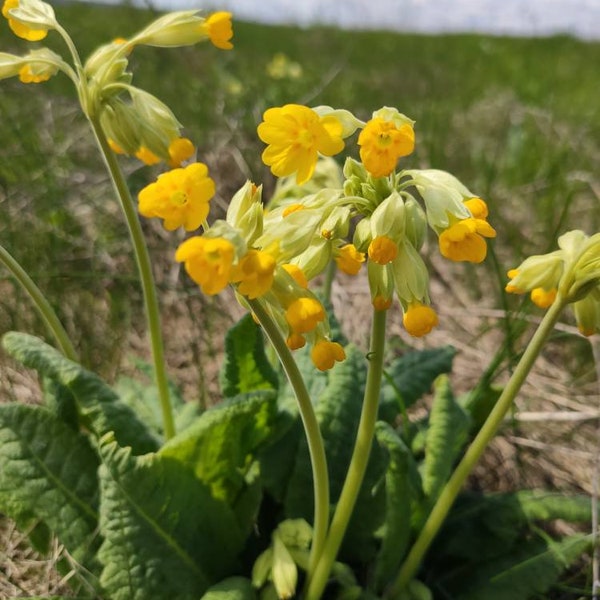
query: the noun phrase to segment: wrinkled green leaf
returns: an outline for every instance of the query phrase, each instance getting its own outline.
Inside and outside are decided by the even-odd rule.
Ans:
[[[97,566],[93,555],[97,547],[98,487],[96,476],[98,457],[91,447],[87,438],[61,422],[48,410],[43,407],[10,403],[0,405],[0,510],[22,524],[34,518],[41,520],[59,539],[76,560],[93,572]]]
[[[201,600],[255,600],[256,593],[250,580],[243,577],[230,577],[213,586],[202,596]]]
[[[392,362],[385,370],[380,396],[380,411],[379,418],[392,424],[398,415],[403,412],[429,391],[434,381],[439,375],[450,372],[456,351],[451,345],[439,348],[416,351],[410,351]]]
[[[247,314],[233,327],[228,331],[225,341],[225,361],[220,376],[220,380],[222,392],[225,397],[233,397],[241,394],[261,390],[278,389],[278,377],[265,355],[263,335],[261,329],[253,320],[251,315]]]
[[[198,479],[188,466],[171,457],[150,454],[135,457],[128,448],[120,448],[110,435],[101,440],[102,465],[99,471],[102,499],[100,518],[100,531],[104,539],[98,555],[104,567],[100,581],[112,600],[123,600],[153,598],[176,598],[180,600],[197,600],[209,587],[231,572],[244,542],[234,514],[225,503],[213,497],[208,486]]]
[[[488,385],[480,385],[470,392],[459,398],[458,402],[471,417],[472,421],[472,426],[475,432],[479,430],[489,415],[499,398],[503,390],[501,386]]]
[[[136,454],[140,454],[158,449],[159,443],[157,439],[131,409],[122,402],[114,391],[96,375],[64,357],[61,353],[38,338],[27,334],[11,332],[3,336],[3,346],[9,354],[26,366],[37,370],[41,376],[53,379],[70,392],[77,401],[81,424],[92,431],[99,437],[108,432],[113,432],[121,445],[131,447]]]
[[[455,400],[447,377],[443,375],[436,380],[434,401],[429,416],[429,424],[426,436],[425,458],[422,470],[423,489],[425,494],[433,503],[451,474],[456,459],[466,441],[470,425],[470,420],[468,416]]]

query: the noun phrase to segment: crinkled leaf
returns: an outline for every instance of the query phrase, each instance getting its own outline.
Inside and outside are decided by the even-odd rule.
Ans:
[[[251,581],[243,577],[230,577],[209,588],[207,592],[202,596],[201,600],[255,600],[256,594]]]
[[[456,351],[451,345],[438,348],[419,351],[410,351],[392,362],[388,368],[386,368],[380,396],[380,419],[393,424],[399,413],[403,412],[429,391],[434,381],[439,375],[450,372]]]
[[[248,313],[237,324],[228,331],[225,341],[225,362],[220,375],[220,379],[222,392],[225,397],[232,397],[249,392],[260,390],[278,389],[278,376],[266,357],[264,349],[264,341],[261,329]]]
[[[37,370],[41,376],[52,379],[69,391],[77,401],[82,425],[92,430],[99,437],[112,430],[121,445],[131,447],[136,454],[140,454],[158,449],[159,443],[157,439],[131,409],[121,401],[115,392],[95,374],[85,369],[78,364],[66,358],[57,350],[36,337],[24,333],[10,332],[3,337],[3,345],[7,352],[26,366]]]
[[[171,457],[150,454],[135,457],[128,448],[120,448],[110,435],[101,440],[102,465],[99,471],[102,499],[100,518],[100,531],[104,539],[98,555],[103,567],[101,582],[111,600],[132,600],[151,598],[176,598],[180,600],[197,600],[209,586],[217,582],[233,569],[244,541],[233,513],[224,502],[213,497],[208,486],[198,479],[190,467]]]
[[[377,557],[375,572],[376,585],[380,591],[391,579],[398,570],[407,548],[411,529],[411,505],[418,498],[420,491],[419,477],[416,464],[410,451],[391,426],[383,422],[377,422],[376,437],[380,445],[384,447],[389,455],[389,460],[385,477],[386,498],[385,521],[382,529],[381,544]]]
[[[422,468],[423,490],[432,503],[436,499],[451,473],[456,459],[466,441],[470,425],[470,419],[463,409],[459,406],[455,399],[447,377],[443,375],[436,380],[434,401],[429,416],[429,424],[426,436],[425,459]]]
[[[75,432],[43,407],[10,403],[0,405],[0,510],[21,523],[34,517],[41,520],[59,539],[76,560],[93,572],[97,566],[94,556],[98,541],[96,532],[98,515],[98,486],[96,474],[99,459],[85,436]]]
[[[219,404],[203,413],[192,425],[165,444],[158,453],[161,457],[174,459],[188,466],[202,482],[209,486],[214,496],[223,500],[232,507],[239,495],[247,489],[247,472],[257,452],[272,433],[275,424],[276,410],[276,393],[271,390],[242,395]]]
[[[458,402],[471,417],[472,421],[472,426],[475,432],[479,430],[485,421],[501,395],[503,388],[499,386],[484,383],[465,395],[458,399]]]

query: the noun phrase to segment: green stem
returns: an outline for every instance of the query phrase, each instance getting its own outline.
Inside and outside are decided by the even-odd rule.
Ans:
[[[78,358],[77,354],[68,335],[47,299],[28,274],[4,247],[0,245],[0,260],[26,292],[29,296],[48,329],[53,336],[59,348],[68,359],[77,362]]]
[[[334,260],[331,260],[328,265],[325,271],[324,282],[323,280],[322,291],[323,297],[327,305],[331,302],[331,294],[333,281],[335,277],[336,269],[336,264]]]
[[[326,585],[353,511],[365,475],[373,441],[377,417],[382,376],[386,328],[386,311],[374,311],[369,355],[369,366],[361,415],[354,447],[348,471],[332,521],[325,545],[313,576],[309,581],[306,596],[306,600],[316,600],[320,598]]]
[[[105,135],[98,121],[93,118],[89,119],[113,183],[126,220],[134,250],[142,287],[151,346],[155,380],[158,392],[162,415],[164,435],[167,440],[176,435],[168,385],[161,328],[159,307],[150,258],[133,200],[117,160],[109,146]]]
[[[387,597],[395,597],[407,586],[415,575],[429,546],[442,525],[465,481],[500,426],[549,335],[552,331],[566,302],[560,293],[548,310],[522,356],[496,404],[442,491],[425,524],[401,568],[396,579],[386,593]]]
[[[323,441],[314,409],[304,381],[297,365],[276,324],[258,300],[248,300],[248,303],[270,341],[277,354],[296,396],[297,401],[307,440],[312,469],[314,488],[314,514],[313,537],[311,548],[308,573],[312,572],[321,553],[327,532],[329,517],[329,481],[327,464]]]

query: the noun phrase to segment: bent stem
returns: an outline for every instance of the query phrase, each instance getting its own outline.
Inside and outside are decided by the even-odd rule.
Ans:
[[[0,261],[8,270],[29,296],[49,331],[54,338],[59,348],[66,357],[73,361],[78,361],[78,356],[67,333],[49,302],[35,283],[27,273],[21,266],[4,247],[0,245]]]
[[[326,457],[320,429],[306,385],[291,352],[277,326],[258,300],[247,300],[250,306],[276,352],[283,367],[289,382],[295,393],[308,445],[312,470],[314,490],[314,515],[313,536],[309,560],[308,577],[312,572],[321,553],[327,532],[329,517],[329,481]]]
[[[496,404],[442,491],[425,524],[402,566],[396,579],[386,592],[387,597],[396,597],[410,582],[415,575],[429,546],[441,527],[464,483],[497,431],[540,352],[546,340],[553,329],[566,303],[560,292],[539,325]]]
[[[132,198],[115,156],[109,146],[105,135],[98,121],[93,118],[89,118],[91,124],[106,165],[114,186],[126,220],[134,250],[142,287],[147,321],[150,338],[155,380],[161,408],[165,440],[170,440],[175,434],[175,429],[171,403],[170,401],[162,335],[161,330],[159,306],[150,258]]]
[[[378,409],[384,358],[386,311],[374,311],[369,356],[369,366],[361,415],[356,439],[348,471],[332,521],[325,545],[313,576],[309,579],[306,596],[306,600],[317,600],[322,595],[351,517],[365,474],[373,441]]]

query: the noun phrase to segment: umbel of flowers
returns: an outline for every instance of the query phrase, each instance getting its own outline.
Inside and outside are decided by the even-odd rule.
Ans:
[[[414,122],[395,108],[385,107],[375,111],[365,123],[346,110],[290,104],[267,110],[258,128],[258,135],[267,145],[261,157],[279,179],[276,192],[265,209],[260,188],[248,181],[233,197],[224,220],[205,222],[213,189],[204,166],[194,164],[165,173],[139,193],[139,210],[145,216],[162,218],[167,230],[181,226],[190,232],[202,222],[203,233],[189,238],[177,249],[176,258],[205,294],[217,294],[228,285],[233,285],[242,305],[257,299],[279,327],[292,351],[310,343],[312,360],[318,369],[326,370],[345,357],[341,345],[330,340],[326,310],[309,287],[311,281],[326,270],[332,261],[345,273],[355,276],[366,263],[372,303],[377,311],[389,310],[396,295],[402,308],[404,327],[413,336],[424,336],[438,324],[438,317],[430,302],[428,270],[420,254],[428,226],[437,234],[441,254],[452,261],[483,262],[487,250],[486,239],[496,235],[487,221],[487,205],[449,173],[436,170],[398,169],[399,160],[411,154],[415,143]],[[347,157],[342,170],[331,157],[345,150],[346,140],[357,133],[360,161]]]

